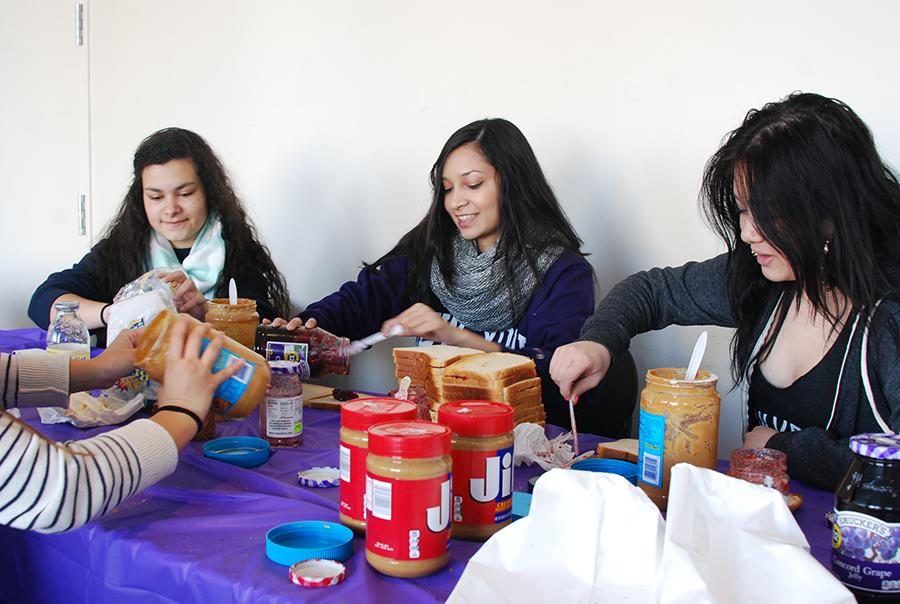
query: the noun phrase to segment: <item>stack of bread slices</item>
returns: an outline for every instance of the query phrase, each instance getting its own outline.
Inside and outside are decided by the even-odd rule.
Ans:
[[[413,384],[424,386],[432,412],[432,417],[436,419],[438,407],[443,403],[458,400],[489,400],[508,403],[515,409],[515,424],[526,422],[545,424],[546,418],[541,397],[541,384],[533,361],[525,356],[502,352],[486,353],[474,349],[442,345],[394,348],[395,375],[399,379],[409,375]]]
[[[406,376],[410,377],[412,385],[420,386],[424,388],[431,407],[432,419],[437,418],[437,409],[442,403],[453,399],[447,399],[444,394],[443,387],[443,376],[445,368],[469,356],[484,354],[481,350],[444,345],[433,345],[416,347],[400,347],[392,349],[395,366],[395,374],[398,380]]]

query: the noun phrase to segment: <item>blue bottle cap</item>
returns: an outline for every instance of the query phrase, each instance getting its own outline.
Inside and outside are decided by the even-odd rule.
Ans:
[[[270,455],[271,448],[268,442],[260,438],[251,436],[235,436],[215,439],[204,444],[203,449],[204,456],[220,461],[248,468],[259,466],[267,461]]]
[[[619,459],[599,458],[589,458],[575,463],[571,467],[572,469],[585,471],[613,473],[622,476],[633,484],[637,484],[637,464]]]
[[[266,535],[266,555],[272,561],[285,566],[291,566],[298,562],[313,559],[327,559],[342,562],[347,560],[353,555],[353,534],[352,530],[340,524],[320,521],[299,521],[279,525],[269,530]]]

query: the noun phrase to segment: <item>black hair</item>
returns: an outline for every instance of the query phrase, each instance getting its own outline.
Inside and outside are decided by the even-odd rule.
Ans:
[[[391,251],[369,266],[376,267],[388,259],[403,255],[409,257],[408,294],[417,301],[433,303],[430,280],[432,262],[435,257],[446,282],[452,284],[456,275],[453,259],[453,240],[458,229],[444,206],[443,172],[446,161],[452,152],[466,144],[473,144],[497,172],[499,180],[500,234],[497,244],[497,261],[503,261],[505,286],[513,291],[516,286],[513,269],[518,259],[523,257],[535,275],[539,278],[536,262],[541,252],[552,245],[569,252],[584,256],[580,249],[582,243],[561,207],[545,177],[532,148],[522,132],[512,123],[503,118],[477,120],[455,131],[444,145],[430,172],[432,199],[428,213],[414,228],[404,235]]]
[[[812,93],[796,93],[747,113],[742,125],[727,136],[725,143],[706,164],[701,195],[706,217],[729,250],[727,288],[738,326],[732,342],[732,371],[736,378],[745,377],[753,360],[753,333],[765,309],[758,303],[772,287],[784,287],[785,299],[799,304],[804,294],[814,308],[836,328],[847,309],[868,310],[882,297],[897,295],[897,282],[894,271],[900,258],[900,188],[896,175],[880,158],[871,134],[862,120],[843,102]],[[740,241],[740,211],[735,192],[736,179],[745,206],[751,211],[755,226],[764,239],[784,255],[793,270],[795,282],[775,285],[765,279],[749,248]],[[784,321],[791,304],[782,304],[776,319],[775,334]],[[775,338],[769,338],[757,354],[760,361],[769,353]]]

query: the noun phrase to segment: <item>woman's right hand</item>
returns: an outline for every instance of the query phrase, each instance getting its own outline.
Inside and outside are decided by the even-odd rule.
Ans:
[[[293,331],[302,326],[307,329],[314,329],[317,325],[316,319],[312,318],[308,319],[304,325],[299,317],[295,317],[288,321],[282,318],[278,317],[273,320],[263,319],[263,325],[269,325],[273,327],[286,327],[289,331]]]
[[[601,344],[589,341],[579,341],[556,348],[550,363],[550,376],[559,387],[561,395],[566,399],[577,399],[585,392],[597,386],[604,377],[609,369],[612,360],[610,351]]]
[[[223,346],[224,338],[222,334],[213,330],[209,324],[200,324],[191,329],[188,319],[179,316],[171,329],[163,384],[159,394],[159,406],[172,405],[191,410],[203,419],[209,413],[213,394],[218,386],[231,377],[240,369],[241,363],[232,363],[215,373],[211,372]],[[200,351],[204,337],[209,337],[210,341],[205,350]]]

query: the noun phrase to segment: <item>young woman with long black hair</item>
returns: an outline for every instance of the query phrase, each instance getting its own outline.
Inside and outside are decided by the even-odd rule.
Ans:
[[[432,200],[428,214],[385,255],[363,269],[356,281],[344,284],[338,292],[308,306],[288,327],[317,325],[343,336],[358,338],[401,324],[405,334],[429,341],[490,351],[512,351],[533,358],[543,379],[543,401],[549,422],[568,426],[568,408],[549,379],[548,365],[554,349],[576,338],[581,325],[594,309],[594,272],[581,251],[581,242],[558,203],[524,134],[512,123],[503,119],[482,119],[460,128],[446,142],[431,170]],[[579,429],[622,437],[634,403],[635,379],[630,356],[615,365],[615,376],[604,388],[584,397],[577,420]]]
[[[151,269],[165,271],[163,279],[173,285],[177,309],[201,320],[205,317],[206,298],[227,297],[228,279],[235,278],[241,297],[255,299],[260,317],[273,318],[291,311],[284,279],[272,260],[268,250],[259,240],[254,227],[235,192],[223,165],[205,140],[194,132],[179,128],[167,128],[154,133],[142,141],[134,155],[132,182],[115,218],[102,238],[80,262],[71,268],[51,275],[33,294],[28,313],[35,323],[45,329],[53,319],[53,306],[56,301],[72,300],[80,303],[80,315],[91,330],[106,327],[108,307],[119,288]]]
[[[746,446],[778,448],[787,454],[790,475],[830,490],[840,481],[852,456],[847,443],[853,433],[900,431],[900,237],[900,186],[894,172],[881,160],[867,126],[845,103],[816,94],[797,94],[750,112],[706,166],[702,191],[705,213],[729,251],[711,260],[637,273],[615,286],[583,328],[580,341],[558,349],[549,368],[564,397],[593,387],[603,378],[611,358],[626,347],[633,335],[668,326],[711,324],[736,328],[732,344],[732,370],[736,380],[747,379],[749,387]]]

